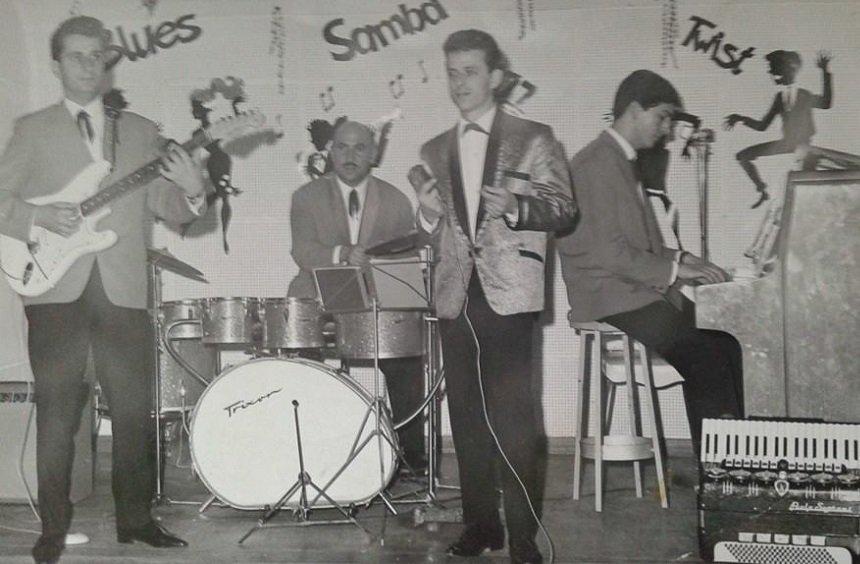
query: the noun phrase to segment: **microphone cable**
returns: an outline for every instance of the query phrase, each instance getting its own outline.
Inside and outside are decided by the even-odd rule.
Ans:
[[[531,514],[547,542],[549,550],[549,564],[553,564],[555,559],[554,544],[550,535],[537,513],[527,488],[508,457],[502,446],[495,430],[489,418],[484,388],[481,357],[481,349],[477,334],[468,313],[469,299],[467,283],[459,255],[455,249],[455,256],[465,295],[465,299],[463,307],[463,315],[469,329],[475,349],[475,361],[484,419],[496,447],[507,467],[511,471],[524,495]],[[472,275],[478,276],[476,262],[473,266]],[[449,218],[448,222],[449,228],[453,229]],[[510,549],[510,534],[509,539],[509,551]],[[475,231],[477,232],[477,225]]]

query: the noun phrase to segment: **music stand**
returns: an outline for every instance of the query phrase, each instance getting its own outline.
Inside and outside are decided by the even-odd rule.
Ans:
[[[373,400],[369,405],[362,424],[358,431],[352,453],[343,466],[322,489],[325,490],[345,470],[365,447],[376,437],[380,466],[380,490],[377,494],[392,514],[397,515],[397,511],[384,493],[386,486],[382,443],[383,438],[396,453],[397,457],[405,463],[403,456],[392,437],[387,436],[382,430],[380,419],[385,407],[380,391],[379,364],[379,287],[391,286],[385,282],[375,283],[372,276],[370,285],[365,275],[368,271],[356,266],[335,266],[314,269],[313,274],[318,293],[324,311],[333,314],[371,311],[374,319],[373,358],[374,383]],[[372,413],[375,417],[375,429],[359,444],[365,425]],[[414,299],[406,297],[402,294],[398,298]],[[402,299],[398,303],[403,307]],[[394,278],[401,278],[395,274]],[[420,277],[420,267],[418,271]]]

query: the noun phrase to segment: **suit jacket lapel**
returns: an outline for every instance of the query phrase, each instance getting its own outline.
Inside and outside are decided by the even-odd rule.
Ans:
[[[459,148],[458,129],[456,126],[449,132],[450,140],[448,144],[449,150],[449,173],[453,204],[458,221],[461,227],[468,237],[473,238],[472,229],[469,223],[466,207],[459,155]]]
[[[380,197],[378,187],[373,176],[369,176],[368,181],[364,204],[362,208],[358,240],[360,244],[367,246],[374,241],[373,236],[374,228],[377,223],[377,219],[380,203]]]
[[[347,218],[347,212],[344,205],[342,195],[335,176],[332,172],[328,179],[328,187],[327,210],[322,210],[326,213],[332,214],[333,220],[333,225],[336,232],[337,241],[343,241],[343,244],[351,244],[351,240]]]
[[[634,169],[635,163],[629,160],[621,147],[609,133],[603,132],[605,142],[610,144],[618,157],[620,166],[626,182],[630,188],[631,194],[645,227],[649,248],[653,252],[658,252],[663,245],[663,241],[653,209],[643,193]]]
[[[501,137],[501,131],[503,128],[502,117],[504,113],[501,108],[497,108],[490,131],[484,162],[482,178],[482,186],[486,185],[490,186],[494,185]],[[483,197],[480,197],[476,223],[476,232],[483,223],[484,215],[484,207]]]

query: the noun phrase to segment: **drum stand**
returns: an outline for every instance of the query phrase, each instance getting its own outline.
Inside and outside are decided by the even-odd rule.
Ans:
[[[457,486],[443,484],[439,483],[439,464],[438,447],[440,416],[439,401],[443,372],[437,332],[438,318],[428,313],[424,316],[425,330],[425,353],[422,361],[425,385],[425,400],[415,414],[400,423],[394,430],[408,423],[426,409],[428,414],[426,438],[426,447],[428,470],[426,487],[402,494],[393,501],[398,504],[424,504],[428,506],[440,507],[443,501],[450,501],[458,497],[442,500],[438,499],[438,489],[459,490]],[[424,247],[425,257],[424,261],[427,274],[427,293],[428,301],[431,305],[435,303],[434,266],[433,250],[431,246]],[[402,499],[408,496],[416,496],[425,491],[426,495],[422,498]],[[416,517],[420,509],[415,508]]]
[[[155,421],[156,475],[156,481],[155,500],[156,504],[169,500],[164,493],[164,479],[162,466],[164,461],[161,412],[162,408],[161,391],[161,370],[160,366],[161,326],[159,315],[162,303],[161,284],[161,267],[155,262],[150,262],[149,269],[152,308],[151,319],[153,327],[153,360],[155,368],[154,388],[153,392],[154,408],[152,415]]]
[[[374,324],[374,396],[369,405],[355,438],[349,457],[344,464],[325,486],[322,491],[327,489],[346,469],[361,452],[376,437],[380,467],[380,488],[378,493],[366,503],[366,507],[370,505],[376,497],[380,498],[390,512],[394,515],[398,514],[392,502],[384,492],[387,486],[385,479],[385,464],[382,446],[382,441],[385,440],[400,459],[403,460],[400,452],[393,439],[384,433],[381,426],[381,416],[385,408],[382,397],[379,392],[379,312],[377,299],[374,295],[372,301]],[[375,427],[359,445],[360,438],[372,413],[375,417]],[[318,499],[319,495],[313,501]]]
[[[297,479],[286,492],[258,521],[237,543],[241,544],[252,534],[265,526],[267,522],[280,512],[287,500],[297,492],[299,492],[298,508],[294,509],[294,513],[300,525],[330,524],[339,524],[352,523],[367,534],[371,535],[344,507],[333,500],[325,491],[329,485],[322,489],[317,486],[305,469],[298,413],[299,401],[293,400],[295,427],[300,470]],[[346,518],[343,520],[313,521],[309,520],[310,511],[319,497],[323,497],[331,506],[339,511]],[[308,503],[307,487],[313,488],[318,493],[313,502]]]
[[[153,393],[154,408],[151,413],[155,423],[156,474],[154,500],[156,504],[199,505],[200,501],[176,500],[172,499],[164,492],[164,479],[163,466],[165,462],[164,451],[164,441],[162,419],[162,373],[160,355],[165,351],[185,370],[206,387],[209,383],[175,350],[170,341],[170,333],[174,327],[182,324],[199,323],[195,320],[183,320],[172,323],[167,327],[163,327],[159,316],[162,304],[162,288],[161,273],[162,267],[156,262],[149,262],[149,271],[152,311],[150,316],[153,329],[153,359],[155,370]],[[188,414],[183,410],[180,416],[184,428]],[[201,512],[215,501],[214,496],[205,503]]]

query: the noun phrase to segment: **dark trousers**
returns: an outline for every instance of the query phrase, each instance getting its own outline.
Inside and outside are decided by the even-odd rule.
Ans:
[[[106,297],[96,265],[82,297],[71,303],[26,306],[29,325],[29,350],[35,381],[37,416],[37,455],[38,499],[44,536],[63,535],[68,531],[72,517],[72,505],[69,498],[74,450],[73,439],[81,419],[83,379],[91,346],[96,374],[110,407],[113,439],[112,484],[118,528],[140,527],[150,520],[150,505],[154,487],[154,426],[150,415],[153,370],[151,325],[146,311],[115,306]]]
[[[502,316],[494,312],[487,302],[477,275],[473,274],[468,291],[468,302],[464,311],[454,320],[441,320],[440,327],[447,392],[453,436],[457,456],[465,523],[469,526],[488,527],[499,526],[496,471],[500,475],[508,533],[513,543],[534,539],[537,527],[521,486],[501,456],[485,417],[485,412],[505,454],[525,486],[536,510],[540,505],[537,478],[538,434],[531,375],[532,333],[536,317],[531,313]],[[478,351],[475,339],[480,347],[480,374],[477,368]]]
[[[384,374],[392,410],[393,423],[397,424],[405,419],[418,408],[424,398],[424,382],[422,361],[421,357],[403,357],[405,358],[380,359],[380,371]],[[426,465],[425,443],[424,436],[424,415],[419,415],[409,423],[400,428],[397,432],[399,445],[402,450],[406,462],[415,469],[420,469]]]
[[[695,328],[694,303],[684,297],[683,309],[679,310],[666,301],[658,301],[633,311],[612,315],[600,320],[611,324],[640,342],[661,356],[680,373],[684,380],[683,384],[684,396],[695,456],[699,456],[702,418],[714,418],[724,416],[743,417],[743,390],[741,349],[735,338],[724,332]]]

